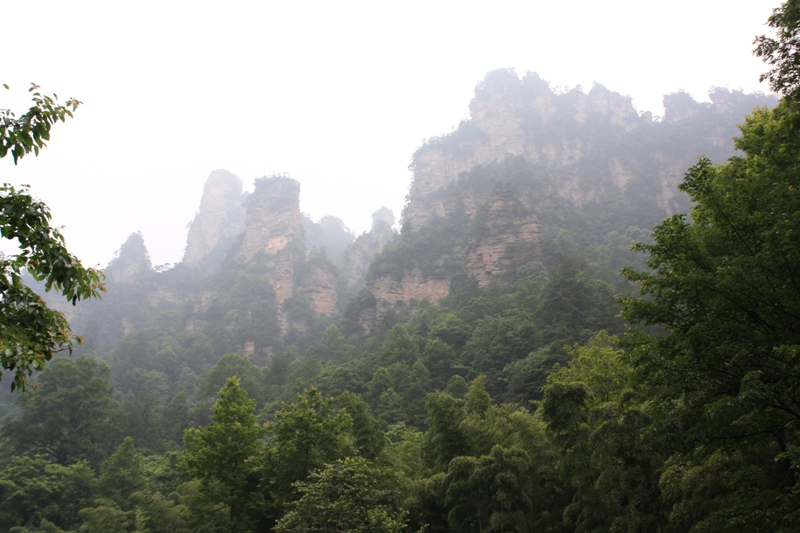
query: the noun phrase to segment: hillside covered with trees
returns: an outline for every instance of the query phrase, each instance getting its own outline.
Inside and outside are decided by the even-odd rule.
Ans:
[[[679,532],[796,531],[800,518],[800,105],[797,39],[800,3],[789,0],[769,20],[777,36],[758,38],[756,52],[772,69],[764,76],[782,99],[714,88],[706,105],[682,93],[666,95],[663,119],[635,112],[630,100],[597,84],[591,91],[554,92],[537,74],[494,70],[477,87],[468,118],[452,133],[426,141],[412,157],[413,179],[398,231],[388,208],[375,211],[372,229],[357,237],[333,216],[315,222],[299,210],[300,183],[283,174],[258,179],[248,195],[238,177],[222,169],[211,173],[180,264],[153,268],[142,235],[133,234],[105,270],[105,285],[91,269],[81,299],[106,290],[101,302],[63,301],[73,286],[56,284],[61,300],[44,291],[51,280],[30,266],[16,269],[3,291],[3,349],[16,337],[9,288],[29,285],[45,296],[48,316],[84,337],[72,356],[49,351],[20,371],[36,385],[11,392],[13,374],[3,373],[0,401],[0,533],[135,532],[490,532]],[[3,368],[12,370],[15,355],[4,351]],[[70,338],[63,325],[56,344]]]

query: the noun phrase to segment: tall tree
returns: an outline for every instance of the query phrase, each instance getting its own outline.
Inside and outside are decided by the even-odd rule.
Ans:
[[[259,482],[258,469],[258,455],[263,445],[263,428],[257,423],[254,400],[250,399],[237,378],[229,378],[219,393],[210,424],[202,428],[186,430],[184,440],[183,470],[189,475],[200,480],[202,484],[202,492],[211,498],[228,506],[230,518],[230,531],[248,531],[252,529],[254,519],[250,510],[264,503],[258,501],[260,493],[257,488]]]
[[[395,473],[388,469],[379,467],[360,457],[349,457],[334,462],[310,476],[307,481],[298,483],[300,498],[291,504],[289,512],[277,523],[275,531],[283,533],[299,531],[314,532],[345,531],[349,532],[398,533],[405,529],[404,514],[401,510],[401,495]]]
[[[280,499],[293,499],[292,483],[306,480],[310,473],[338,459],[351,454],[351,450],[344,438],[348,429],[352,426],[352,422],[346,410],[333,408],[333,398],[325,399],[317,389],[313,387],[298,395],[297,403],[283,405],[282,409],[277,413],[275,422],[267,424],[267,428],[273,435],[271,453],[268,458],[269,468],[273,473],[274,490]]]
[[[105,497],[114,501],[117,505],[126,510],[130,509],[129,496],[133,493],[144,489],[146,483],[143,456],[135,449],[133,439],[127,436],[115,452],[101,464],[100,471],[99,487]]]
[[[665,487],[683,487],[670,491],[674,514],[687,509],[689,497],[702,485],[705,503],[692,506],[691,523],[717,531],[736,526],[753,531],[791,531],[800,515],[796,494],[800,489],[800,274],[800,101],[798,97],[798,1],[790,0],[774,12],[769,24],[778,30],[777,39],[759,37],[756,53],[776,67],[765,76],[786,97],[775,110],[757,109],[746,120],[734,145],[744,154],[716,167],[704,158],[688,172],[680,187],[694,202],[690,217],[674,215],[655,228],[654,244],[637,246],[650,254],[650,272],[623,271],[629,279],[641,284],[644,297],[623,299],[625,317],[632,322],[662,326],[665,334],[653,337],[637,332],[632,338],[632,357],[641,378],[656,388],[657,422],[678,450],[661,480]],[[718,475],[727,468],[732,477]]]
[[[86,459],[95,467],[111,454],[119,442],[124,426],[124,415],[113,396],[113,388],[109,382],[110,369],[106,364],[91,358],[81,357],[74,361],[64,357],[55,359],[39,376],[39,392],[27,391],[17,399],[21,412],[19,417],[6,419],[0,432],[10,444],[6,450],[21,454],[44,454],[59,464],[65,465]]]

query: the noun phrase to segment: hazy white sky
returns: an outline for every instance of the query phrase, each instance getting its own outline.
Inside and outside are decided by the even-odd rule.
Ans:
[[[64,225],[69,249],[90,264],[106,264],[130,233],[141,230],[155,264],[181,260],[188,225],[198,206],[205,180],[211,171],[222,167],[240,176],[249,188],[256,177],[285,172],[302,183],[301,208],[316,220],[327,214],[338,216],[357,234],[369,228],[371,212],[386,204],[399,216],[411,178],[407,165],[422,139],[448,132],[464,118],[476,83],[490,70],[512,66],[520,74],[533,70],[556,87],[582,85],[587,92],[594,81],[632,98],[637,109],[661,114],[661,95],[683,89],[703,101],[710,86],[767,91],[757,80],[764,67],[751,53],[753,37],[766,31],[764,23],[778,1],[673,0],[669,2],[610,1],[368,1],[153,1],[117,2],[0,0],[3,50],[0,81],[11,85],[11,91],[0,90],[0,107],[24,112],[29,82],[37,82],[45,91],[84,101],[72,120],[53,129],[51,142],[38,158],[27,156],[15,168],[8,157],[0,161],[0,179],[13,184],[31,183],[34,194],[50,206],[56,224]]]

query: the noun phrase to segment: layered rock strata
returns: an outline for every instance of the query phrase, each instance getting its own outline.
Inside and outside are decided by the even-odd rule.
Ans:
[[[254,192],[246,199],[245,230],[243,238],[234,255],[234,264],[245,265],[257,265],[270,282],[274,290],[276,302],[280,305],[292,296],[295,288],[294,277],[295,263],[303,259],[305,254],[304,232],[302,226],[299,205],[300,184],[291,178],[277,176],[255,180]]]
[[[578,88],[557,94],[536,73],[529,73],[521,79],[511,70],[499,70],[488,74],[478,86],[470,106],[470,118],[451,134],[429,140],[413,155],[413,179],[402,221],[417,230],[433,216],[446,216],[448,212],[447,195],[442,192],[462,174],[478,166],[512,157],[521,157],[554,171],[558,176],[557,189],[566,200],[578,204],[591,200],[601,187],[615,186],[620,192],[625,190],[633,175],[659,180],[660,186],[657,202],[666,215],[676,209],[676,185],[700,153],[726,158],[733,151],[732,137],[737,134],[736,124],[756,105],[775,105],[774,98],[717,88],[710,92],[711,103],[699,103],[683,92],[664,97],[665,114],[662,120],[654,121],[650,113],[637,113],[630,99],[596,84],[587,95]],[[595,184],[586,179],[587,167],[598,176]]]

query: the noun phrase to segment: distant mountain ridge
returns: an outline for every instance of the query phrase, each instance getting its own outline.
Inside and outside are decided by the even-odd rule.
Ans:
[[[737,125],[753,107],[778,103],[774,97],[716,88],[710,92],[711,103],[699,103],[683,92],[665,96],[665,116],[655,122],[649,113],[637,114],[630,99],[597,84],[586,94],[577,89],[558,94],[534,72],[519,78],[512,70],[496,70],[479,83],[470,106],[470,116],[454,132],[425,142],[412,157],[413,176],[399,234],[392,227],[395,217],[384,208],[375,213],[372,230],[355,238],[338,218],[328,216],[315,223],[299,211],[300,183],[283,175],[257,179],[252,194],[243,194],[242,179],[222,169],[210,173],[198,212],[190,226],[183,261],[168,271],[154,272],[141,236],[133,235],[107,269],[109,292],[105,301],[67,310],[77,333],[84,336],[90,349],[109,350],[124,334],[147,327],[155,313],[179,312],[186,328],[210,327],[219,333],[220,349],[263,359],[304,333],[345,315],[356,330],[369,330],[387,313],[413,309],[422,299],[435,303],[515,276],[518,269],[560,253],[563,241],[572,239],[578,246],[601,245],[612,231],[623,235],[628,228],[648,229],[667,214],[688,209],[688,200],[674,187],[702,152],[718,163],[732,155]]]
[[[754,107],[777,105],[775,97],[716,88],[709,93],[711,103],[697,103],[686,92],[664,96],[665,116],[656,122],[650,113],[637,114],[630,99],[596,84],[587,95],[577,88],[558,95],[534,72],[519,78],[513,70],[491,71],[477,87],[470,108],[471,119],[463,121],[454,132],[428,141],[415,152],[411,166],[413,177],[402,219],[402,237],[408,242],[402,254],[419,257],[419,245],[412,245],[413,235],[436,234],[440,268],[426,271],[420,261],[403,261],[391,250],[378,263],[403,263],[405,270],[376,268],[366,283],[380,306],[403,305],[424,299],[435,302],[449,295],[451,278],[461,272],[481,288],[508,271],[523,248],[540,250],[543,237],[555,227],[564,227],[564,216],[594,212],[607,228],[624,232],[630,224],[647,229],[667,215],[688,210],[688,200],[676,187],[700,153],[720,163],[734,154],[732,138],[738,133],[737,125]],[[596,243],[605,233],[592,234],[588,228],[583,238],[587,244]],[[448,224],[462,228],[444,239],[440,229]],[[609,211],[617,213],[617,222],[610,220]]]

